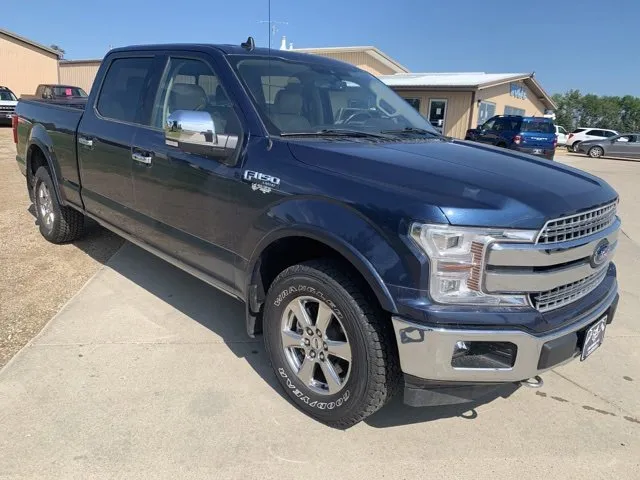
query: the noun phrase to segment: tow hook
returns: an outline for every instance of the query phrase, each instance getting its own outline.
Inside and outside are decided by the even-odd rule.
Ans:
[[[536,388],[534,389],[540,388],[544,385],[544,381],[543,380],[540,376],[537,375],[533,377],[525,380],[520,381],[520,384],[527,387],[532,388]]]

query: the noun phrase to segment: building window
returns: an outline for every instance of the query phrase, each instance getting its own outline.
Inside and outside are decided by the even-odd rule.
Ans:
[[[504,113],[506,115],[512,115],[525,116],[525,110],[523,109],[518,108],[509,106],[505,106]]]
[[[405,99],[416,111],[420,112],[420,104],[421,102],[419,98],[405,98]]]
[[[429,99],[428,121],[441,133],[443,133],[445,125],[447,104],[447,99]]]
[[[478,109],[478,115],[477,124],[478,126],[484,124],[487,120],[495,115],[496,108],[496,104],[492,102],[480,101]]]

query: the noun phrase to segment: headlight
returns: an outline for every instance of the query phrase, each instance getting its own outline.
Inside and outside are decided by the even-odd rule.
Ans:
[[[484,257],[487,245],[494,241],[525,242],[533,243],[538,231],[466,228],[444,225],[415,224],[412,225],[410,233],[412,238],[424,251],[430,259],[430,293],[433,300],[440,303],[457,304],[485,304],[523,306],[528,304],[526,295],[491,295],[483,292],[481,283],[484,263]]]

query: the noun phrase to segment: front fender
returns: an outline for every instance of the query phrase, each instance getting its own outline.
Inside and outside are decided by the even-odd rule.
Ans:
[[[52,140],[46,130],[42,125],[37,124],[31,129],[27,143],[26,158],[26,168],[28,181],[30,181],[30,173],[33,169],[31,164],[33,157],[34,147],[37,147],[43,154],[45,158],[51,174],[57,198],[61,205],[66,205],[66,198],[59,179],[62,178],[59,165],[55,153]]]
[[[384,309],[390,312],[397,312],[396,305],[387,285],[405,285],[409,279],[410,264],[419,262],[402,241],[398,232],[384,231],[355,209],[346,205],[324,199],[305,199],[286,200],[264,212],[254,225],[264,233],[249,258],[248,272],[254,272],[257,263],[262,254],[273,242],[286,237],[306,237],[322,243],[335,250],[354,266],[366,280]],[[249,273],[247,282],[251,283],[253,275]]]

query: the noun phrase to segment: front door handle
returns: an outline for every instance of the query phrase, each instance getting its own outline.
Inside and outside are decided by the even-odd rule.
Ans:
[[[152,158],[154,157],[150,154],[145,154],[138,152],[133,152],[131,156],[133,160],[144,164],[149,165],[152,163]]]
[[[79,144],[89,148],[92,148],[93,146],[93,140],[89,138],[81,136],[79,137],[78,138],[78,142]]]

